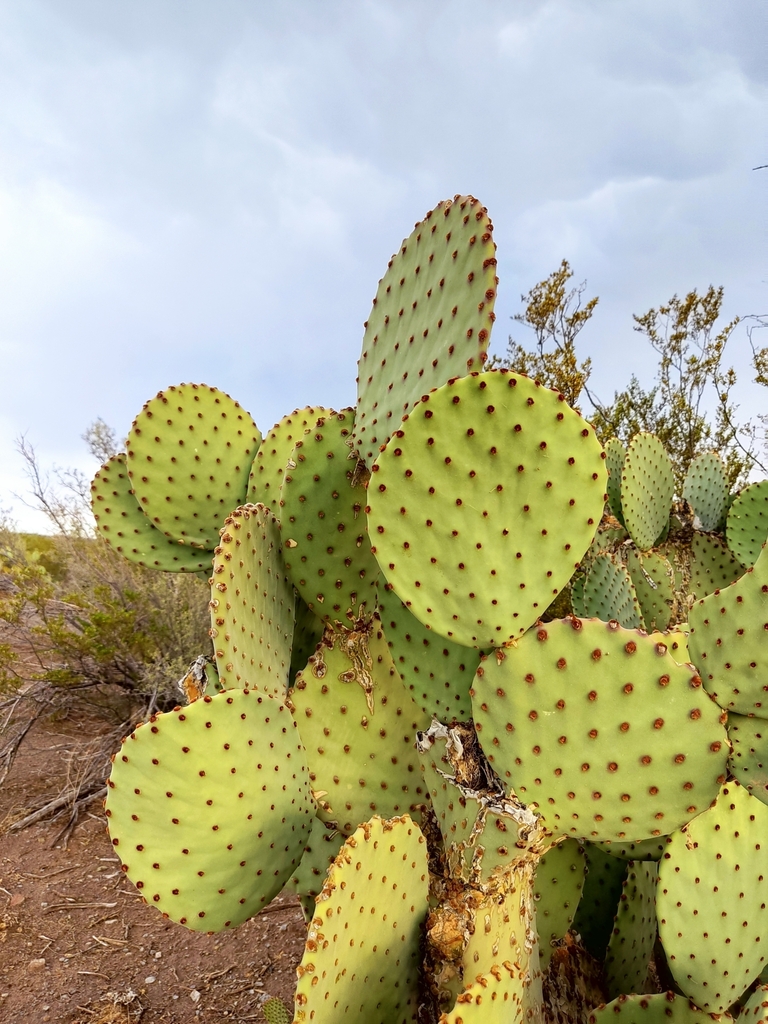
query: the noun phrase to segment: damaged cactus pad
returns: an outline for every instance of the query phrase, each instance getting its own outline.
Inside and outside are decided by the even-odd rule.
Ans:
[[[348,383],[357,406],[333,412],[323,398],[282,418],[264,437],[239,403],[210,386],[181,384],[161,391],[136,416],[125,448],[100,469],[91,488],[101,538],[128,559],[161,571],[209,574],[211,649],[193,652],[185,705],[151,715],[115,752],[105,802],[109,833],[124,872],[146,902],[179,926],[210,933],[235,928],[264,909],[281,890],[298,896],[308,928],[292,1007],[269,998],[264,1018],[285,1024],[589,1024],[768,1020],[768,661],[768,480],[731,493],[720,454],[697,451],[677,485],[669,455],[653,434],[602,438],[555,390],[510,369],[485,369],[498,281],[492,221],[472,196],[455,196],[422,217],[384,269]]]

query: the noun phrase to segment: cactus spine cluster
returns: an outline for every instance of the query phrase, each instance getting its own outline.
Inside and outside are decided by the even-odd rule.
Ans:
[[[273,1019],[470,1024],[503,1021],[645,1022],[764,1018],[768,882],[768,679],[764,651],[768,626],[767,481],[730,496],[721,460],[713,452],[694,460],[681,495],[675,495],[669,456],[648,433],[602,448],[592,427],[556,393],[513,371],[484,369],[497,285],[492,223],[476,199],[458,196],[429,212],[389,262],[366,324],[355,409],[297,409],[264,436],[232,398],[202,384],[171,387],[146,404],[131,428],[127,451],[100,469],[93,484],[93,510],[104,539],[131,559],[168,571],[206,571],[211,585],[211,631],[218,678],[213,692],[150,719],[115,754],[106,803],[110,835],[128,876],[165,917],[207,932],[236,927],[285,888],[300,895],[308,930],[292,1014],[270,1004]]]

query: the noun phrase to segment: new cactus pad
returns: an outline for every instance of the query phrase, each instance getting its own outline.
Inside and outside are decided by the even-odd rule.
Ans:
[[[307,406],[281,419],[262,441],[251,417],[227,395],[199,384],[170,387],[146,404],[131,429],[126,452],[101,468],[92,487],[99,534],[116,550],[147,567],[210,573],[211,637],[221,693],[206,695],[202,674],[211,652],[193,652],[185,705],[153,716],[124,741],[114,760],[105,806],[115,850],[144,899],[173,921],[204,932],[231,928],[257,913],[283,888],[298,895],[308,924],[293,1010],[270,998],[263,1009],[271,1024],[441,1024],[683,1024],[766,1019],[768,780],[766,631],[768,627],[767,481],[729,495],[720,455],[705,452],[692,459],[677,495],[670,456],[651,433],[600,444],[594,430],[558,393],[507,369],[483,370],[498,283],[491,222],[479,201],[459,196],[434,208],[406,239],[384,272],[362,340],[356,409]]]

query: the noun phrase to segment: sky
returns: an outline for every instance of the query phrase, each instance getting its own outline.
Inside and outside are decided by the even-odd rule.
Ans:
[[[296,406],[351,406],[364,322],[389,257],[429,209],[458,193],[477,196],[493,217],[500,280],[492,351],[503,353],[510,333],[527,340],[512,320],[523,294],[566,259],[600,304],[578,345],[594,362],[592,385],[606,399],[634,373],[648,386],[656,369],[652,351],[634,330],[632,316],[693,288],[725,286],[724,318],[768,313],[768,170],[752,170],[768,161],[768,4],[760,0],[440,0],[146,0],[0,0],[0,506],[22,530],[46,530],[44,519],[32,509],[17,442],[23,435],[45,469],[76,467],[90,476],[97,468],[80,435],[101,417],[123,438],[144,402],[171,383],[205,382],[228,392],[250,411],[263,432]],[[741,372],[743,414],[762,412],[765,390],[749,387],[749,343],[742,325],[731,338],[729,356]]]

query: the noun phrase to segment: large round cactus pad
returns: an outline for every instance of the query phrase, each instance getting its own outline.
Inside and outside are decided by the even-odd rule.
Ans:
[[[125,453],[113,456],[96,474],[91,485],[91,497],[92,509],[99,533],[115,551],[137,564],[159,570],[179,572],[196,572],[210,569],[211,561],[210,553],[172,540],[159,530],[144,513],[134,494],[128,473]]]
[[[425,394],[452,378],[483,367],[490,338],[497,282],[492,225],[485,208],[473,197],[456,196],[454,201],[442,202],[419,223],[392,259],[378,289],[364,335],[362,353],[358,365],[358,412],[354,430],[355,443],[363,460],[373,460],[407,413]]]
[[[622,995],[605,1005],[599,1007],[590,1013],[587,1024],[612,1024],[615,1020],[622,1024],[713,1024],[713,1018],[710,1014],[699,1009],[687,998],[669,991],[665,993]],[[718,1018],[723,1024],[732,1019],[729,1015]]]
[[[729,491],[726,469],[721,457],[712,451],[698,456],[691,462],[684,484],[683,496],[690,506],[698,522],[693,525],[706,532],[716,530],[723,519],[727,506]]]
[[[271,697],[247,689],[204,697],[183,708],[154,716],[127,738],[115,756],[106,799],[106,812],[113,844],[130,879],[163,914],[193,930],[217,931],[238,925],[261,910],[279,892],[299,863],[311,828],[314,813],[303,746],[287,708]]]
[[[146,515],[169,537],[211,551],[216,545],[220,528],[230,511],[242,503],[246,493],[249,472],[261,440],[260,432],[249,414],[227,394],[202,384],[182,384],[168,388],[146,403],[134,421],[127,439],[128,468],[134,492]]]
[[[714,806],[692,821],[682,832],[674,835],[660,864],[657,904],[659,933],[673,977],[682,991],[704,1010],[720,1014],[741,996],[752,980],[759,975],[768,956],[765,942],[768,926],[768,877],[765,846],[768,833],[768,808],[737,783],[729,782],[722,790]]]
[[[296,410],[282,418],[264,437],[251,467],[247,493],[249,502],[260,502],[269,506],[279,516],[280,491],[287,463],[290,458],[293,447],[315,424],[320,417],[333,415],[333,410],[323,407],[307,407]]]
[[[768,722],[763,718],[749,717],[729,712],[727,725],[729,737],[733,748],[730,761],[730,767],[733,774],[741,784],[747,788],[749,793],[768,805]]]
[[[277,521],[269,508],[258,504],[239,507],[226,519],[214,557],[210,607],[213,639],[220,682],[223,688],[252,686],[273,696],[284,697],[288,684],[295,619],[295,594],[282,559],[280,534]]]
[[[340,831],[349,834],[373,813],[389,816],[417,810],[427,799],[414,744],[416,731],[429,726],[429,720],[418,708],[400,680],[377,619],[360,631],[335,631],[329,626],[305,670],[298,674],[291,698],[307,752],[311,782],[318,800],[318,815],[324,822],[333,822]]]
[[[746,715],[753,714],[768,719],[768,647],[766,643],[768,627],[768,549],[764,549],[754,566],[733,584],[695,603],[690,611],[689,649],[693,663],[698,666],[705,686],[719,704],[727,710]]]
[[[330,869],[323,889],[318,898],[298,973],[294,1021],[330,1024],[341,1020],[409,1024],[417,1020],[421,927],[427,912],[428,876],[426,843],[417,825],[407,815],[386,821],[376,816],[361,826],[347,840]]]
[[[762,546],[768,536],[768,480],[763,480],[745,487],[735,499],[728,510],[726,532],[728,546],[745,567],[754,565],[759,555]]]
[[[674,490],[674,479],[671,461],[660,440],[650,433],[637,433],[628,448],[622,471],[621,500],[625,525],[636,545],[642,551],[649,550],[659,538],[668,522]]]
[[[545,824],[554,831],[585,839],[635,841],[670,832],[707,808],[725,779],[728,743],[719,708],[709,699],[692,667],[676,664],[664,644],[656,644],[640,631],[625,630],[616,623],[574,619],[553,621],[530,631],[500,659],[491,655],[479,667],[472,693],[475,722],[483,749],[497,772],[526,803],[535,803]]]
[[[521,635],[542,614],[569,579],[592,539],[603,512],[606,476],[602,449],[591,427],[556,394],[521,375],[497,369],[450,381],[421,400],[374,463],[368,491],[369,531],[374,552],[389,585],[421,622],[452,641],[481,648],[501,645]]]
[[[376,605],[376,586],[380,569],[371,552],[365,513],[366,493],[364,486],[354,480],[355,461],[347,444],[355,412],[349,409],[319,420],[294,446],[281,489],[280,513],[284,561],[295,586],[311,610],[325,621],[339,621],[346,625],[365,612],[372,615]]]

